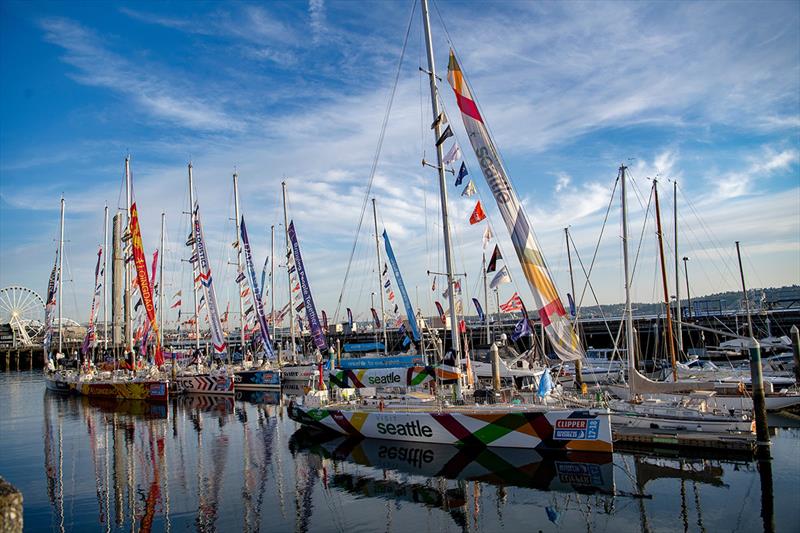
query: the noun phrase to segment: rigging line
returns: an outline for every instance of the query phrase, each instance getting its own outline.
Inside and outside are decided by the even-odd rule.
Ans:
[[[341,309],[343,296],[345,292],[353,258],[359,237],[370,196],[372,185],[377,168],[393,103],[397,88],[410,33],[416,7],[416,1],[414,1],[409,19],[401,52],[398,62],[396,73],[383,119],[380,133],[369,175],[367,187],[362,201],[362,205],[358,223],[355,234],[354,240],[349,257],[348,264],[334,315],[334,323],[338,322],[338,315]]]

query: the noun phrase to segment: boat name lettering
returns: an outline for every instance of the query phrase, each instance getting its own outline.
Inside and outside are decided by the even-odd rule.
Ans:
[[[382,422],[377,423],[377,432],[383,435],[411,436],[431,438],[433,432],[431,426],[423,425],[418,421],[413,421],[403,424],[384,423]]]
[[[560,419],[556,421],[556,429],[586,429],[587,425],[587,420],[583,419]]]
[[[377,384],[383,384],[400,383],[402,378],[397,374],[393,373],[382,376],[372,376],[368,377],[368,383],[372,385]]]
[[[488,184],[497,201],[501,203],[505,203],[509,200],[508,185],[505,181],[504,176],[497,172],[495,162],[488,147],[484,146],[475,151]]]
[[[556,423],[553,435],[553,439],[558,440],[597,440],[599,436],[600,420],[572,419],[558,419]]]
[[[431,463],[434,458],[433,451],[429,449],[411,448],[405,448],[393,446],[387,446],[383,445],[379,447],[378,455],[380,459],[400,460],[420,468],[425,464]]]

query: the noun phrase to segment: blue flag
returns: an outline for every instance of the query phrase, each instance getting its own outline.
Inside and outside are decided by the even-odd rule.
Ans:
[[[568,300],[570,312],[570,315],[574,318],[576,315],[576,309],[575,302],[572,295],[569,293],[567,293]]]
[[[479,319],[481,322],[485,322],[485,315],[480,304],[480,303],[477,298],[472,298],[472,300],[478,313]]]
[[[465,163],[462,161],[458,175],[455,184],[455,186],[459,186],[461,185],[463,180],[468,174],[468,172]]]
[[[404,283],[400,271],[399,266],[395,257],[387,232],[384,230],[383,235],[386,253],[392,268],[405,308],[408,321],[414,340],[419,341],[420,337],[415,315]]]
[[[519,320],[515,326],[511,336],[511,341],[515,342],[524,336],[530,336],[531,332],[528,320],[524,315],[523,318]]]

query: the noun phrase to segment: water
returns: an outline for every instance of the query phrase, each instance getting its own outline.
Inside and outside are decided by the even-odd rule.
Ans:
[[[274,393],[242,400],[195,397],[176,400],[166,406],[97,404],[79,396],[67,398],[46,393],[41,373],[0,373],[0,474],[23,492],[26,531],[345,531],[349,532],[498,531],[762,531],[762,509],[772,505],[776,531],[799,531],[800,512],[800,428],[777,429],[773,442],[772,489],[774,499],[762,498],[762,482],[757,463],[746,457],[673,458],[618,453],[605,457],[572,455],[546,460],[530,450],[464,451],[453,447],[315,438],[289,419]]]

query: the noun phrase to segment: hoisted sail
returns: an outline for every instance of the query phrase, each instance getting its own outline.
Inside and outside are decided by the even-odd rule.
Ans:
[[[245,224],[244,216],[242,216],[240,226],[241,238],[244,249],[246,268],[250,284],[250,292],[256,312],[257,321],[260,329],[260,336],[262,347],[266,356],[270,359],[274,359],[275,355],[273,350],[269,331],[261,299],[261,289],[257,282],[252,256],[251,249]]]
[[[215,354],[222,354],[227,352],[227,348],[217,306],[216,297],[210,265],[203,236],[199,213],[199,205],[196,201],[194,208],[195,213],[194,220],[194,236],[198,259],[198,278],[201,282],[204,292],[205,300],[208,307],[208,314],[212,336],[212,343]]]
[[[290,221],[288,232],[292,248],[292,252],[302,294],[306,314],[314,341],[317,348],[324,354],[328,349],[327,342],[319,320],[305,270],[293,221]]]
[[[558,292],[548,271],[542,254],[535,241],[528,219],[501,163],[494,145],[453,53],[451,51],[448,69],[448,80],[454,92],[468,136],[488,185],[494,196],[499,210],[508,229],[521,266],[530,287],[534,301],[548,337],[558,357],[566,361],[579,359],[583,354],[577,334],[560,300]]]
[[[387,232],[384,230],[383,235],[387,257],[392,268],[404,305],[408,321],[412,331],[414,340],[419,341],[420,337],[414,312],[395,257]]]

